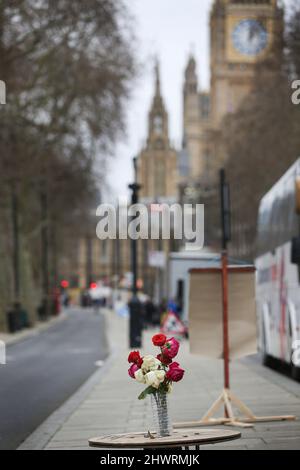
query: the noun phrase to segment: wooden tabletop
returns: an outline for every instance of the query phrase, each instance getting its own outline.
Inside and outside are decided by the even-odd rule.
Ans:
[[[241,437],[241,433],[240,432],[228,429],[202,428],[195,429],[175,429],[170,437],[156,438],[154,432],[153,434],[154,438],[147,437],[147,433],[133,433],[109,435],[89,439],[89,444],[91,447],[106,448],[156,448],[160,447],[165,448],[170,447],[184,447],[197,445],[212,444],[237,439]]]

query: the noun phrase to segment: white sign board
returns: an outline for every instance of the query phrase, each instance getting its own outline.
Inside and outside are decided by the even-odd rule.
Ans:
[[[192,353],[206,357],[223,358],[222,277],[221,270],[213,268],[191,270],[190,277],[189,308],[189,319],[190,349]],[[228,280],[228,311],[229,346],[230,358],[234,359],[256,353],[257,349],[256,313],[255,308],[255,272],[253,268],[241,267],[229,267]]]

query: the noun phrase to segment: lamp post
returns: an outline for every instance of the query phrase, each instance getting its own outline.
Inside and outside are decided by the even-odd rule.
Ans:
[[[138,261],[137,240],[131,239],[131,259],[132,281],[132,295],[131,299],[129,303],[130,319],[129,330],[129,338],[130,348],[140,348],[142,343],[142,306],[138,296],[137,279],[138,281]],[[138,193],[141,187],[137,182],[137,157],[133,158],[134,172],[134,182],[128,186],[132,192],[131,199],[131,204],[133,205],[138,203]]]

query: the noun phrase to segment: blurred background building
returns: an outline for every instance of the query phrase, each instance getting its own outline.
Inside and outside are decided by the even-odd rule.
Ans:
[[[257,72],[257,65],[275,54],[278,58],[277,69],[281,68],[282,40],[284,22],[283,11],[275,0],[252,0],[244,1],[216,0],[213,5],[210,18],[211,56],[211,90],[200,90],[196,69],[196,58],[190,54],[185,71],[183,89],[183,131],[182,148],[176,151],[171,145],[168,128],[168,115],[161,92],[158,63],[155,69],[155,91],[148,119],[148,134],[145,146],[138,156],[138,181],[141,186],[140,201],[148,205],[159,203],[205,203],[205,244],[214,249],[219,247],[219,215],[218,170],[225,165],[230,156],[223,140],[223,129],[224,121],[228,115],[234,116],[250,94],[255,84]],[[163,240],[155,241],[140,241],[139,250],[139,272],[141,276],[141,284],[149,294],[154,295],[155,285],[160,285],[162,293],[166,293],[166,264],[158,269],[161,277],[156,277],[157,270],[150,265],[151,253],[158,252],[163,253],[162,257],[167,261],[170,251],[179,250],[181,245]],[[131,245],[122,241],[114,241],[107,244],[119,247],[111,250],[102,272],[115,276],[116,271],[111,260],[117,250],[122,268],[117,270],[119,275],[130,269],[128,251]],[[252,258],[254,239],[250,240],[246,249],[234,240],[230,250],[233,254],[248,259]],[[241,221],[233,219],[233,233],[241,230]],[[257,220],[252,220],[253,230]],[[107,272],[107,266],[112,267]]]
[[[225,167],[231,186],[232,218],[232,241],[229,248],[231,256],[254,261],[258,201],[299,155],[299,107],[291,105],[290,96],[290,81],[299,71],[299,47],[296,42],[297,16],[285,20],[281,2],[274,0],[214,0],[210,16],[210,90],[200,89],[195,56],[190,54],[184,71],[182,95],[182,148],[175,148],[169,134],[167,105],[164,100],[159,79],[165,64],[155,65],[153,98],[148,115],[148,136],[137,157],[137,178],[141,188],[139,198],[150,210],[157,211],[161,203],[205,203],[205,245],[214,250],[219,249],[220,226],[218,183],[218,169]],[[96,185],[90,157],[83,166],[80,159],[85,150],[64,135],[61,141],[70,145],[65,155],[80,155],[68,167],[59,157],[63,143],[56,149],[48,148],[46,154],[52,157],[44,160],[41,169],[30,155],[26,155],[33,164],[21,167],[23,188],[19,189],[20,175],[4,184],[1,189],[8,187],[2,200],[2,224],[13,236],[6,239],[4,231],[0,232],[0,252],[4,261],[0,276],[0,288],[4,293],[1,298],[4,313],[8,300],[14,297],[14,282],[8,283],[5,279],[13,280],[16,266],[20,266],[18,273],[22,299],[30,312],[34,312],[33,289],[40,299],[67,280],[69,286],[80,291],[100,279],[113,284],[126,286],[130,285],[130,240],[97,240],[95,232],[96,224],[95,207],[101,202],[106,202],[96,189],[103,181],[102,173]],[[183,247],[175,240],[143,240],[138,243],[139,285],[146,292],[160,300],[165,293],[167,284],[167,262],[169,254]],[[100,123],[110,139],[122,127],[118,96],[115,101],[116,109],[108,110],[104,121],[99,120],[100,106],[96,106],[97,113],[93,129]],[[116,50],[116,80],[130,80],[132,76],[121,73],[132,68],[131,57],[125,57],[120,69]],[[31,193],[38,193],[29,211],[19,203],[24,193],[30,202]],[[36,231],[32,231],[30,217],[22,217],[22,209],[36,219]],[[126,85],[116,83],[115,93],[126,93]],[[17,229],[21,219],[25,221],[25,230],[20,234]],[[12,156],[18,149],[14,138],[10,143]],[[39,142],[34,144],[34,150],[41,148],[41,155],[45,155],[45,148]],[[32,171],[35,179],[30,174],[26,183],[23,168]],[[6,321],[5,314],[0,316],[0,328],[5,328]],[[8,155],[10,151],[5,138],[6,132],[2,140]],[[107,88],[112,89],[111,76],[108,72]],[[105,176],[105,161],[99,166]],[[41,239],[37,249],[36,232]],[[112,128],[106,130],[107,122],[112,122]],[[116,210],[124,210],[123,202]],[[31,313],[31,322],[35,321],[35,314]],[[99,87],[95,86],[94,94],[99,93]],[[98,83],[94,78],[89,83]],[[20,253],[17,257],[9,253]],[[4,124],[9,122],[7,115]]]

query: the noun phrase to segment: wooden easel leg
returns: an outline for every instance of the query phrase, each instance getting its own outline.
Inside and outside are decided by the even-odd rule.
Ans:
[[[232,404],[236,406],[241,412],[245,413],[248,418],[254,418],[254,416],[250,410],[238,398],[232,395],[229,389],[224,389],[221,395],[212,406],[201,421],[201,424],[208,423],[206,424],[211,424],[212,420],[211,418],[214,412],[215,413],[222,403],[224,403],[225,412],[228,417],[224,419],[222,424],[245,428],[252,427],[252,423],[244,423],[239,420],[235,415],[233,411]]]
[[[212,417],[223,404],[224,406],[224,390],[221,394],[201,419],[197,421],[191,421],[178,423],[174,423],[173,426],[175,428],[185,428],[202,426],[209,425],[219,425],[224,424],[229,421],[229,418],[223,417],[225,418],[215,418],[217,419],[212,418]]]
[[[223,391],[222,393],[218,398],[212,405],[207,412],[202,418],[201,420],[202,422],[206,422],[209,421],[209,420],[220,407],[224,402],[224,400]]]
[[[229,390],[224,389],[223,394],[225,407],[227,412],[228,418],[229,416],[230,421],[232,421],[235,419],[230,400]]]
[[[216,401],[215,401],[201,420],[179,423],[174,423],[174,428],[179,428],[198,427],[208,425],[222,425],[220,424],[245,428],[252,427],[254,423],[264,422],[287,421],[295,420],[297,418],[293,415],[271,416],[256,417],[253,413],[239,398],[228,389],[224,389]],[[213,418],[213,416],[223,404],[228,416],[229,417],[219,418]],[[235,416],[233,409],[233,406],[238,409],[242,416]]]

